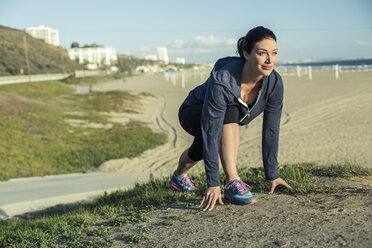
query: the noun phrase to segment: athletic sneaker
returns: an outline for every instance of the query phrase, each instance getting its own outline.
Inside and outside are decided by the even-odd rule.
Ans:
[[[248,184],[244,183],[240,178],[241,177],[237,177],[226,184],[224,188],[224,198],[235,204],[245,205],[248,204],[253,204],[257,202],[256,198],[252,195],[251,191],[250,193],[251,188]]]
[[[170,184],[175,190],[180,191],[186,191],[191,192],[195,190],[196,190],[196,188],[193,182],[187,175],[187,174],[182,177],[177,177],[174,171]]]

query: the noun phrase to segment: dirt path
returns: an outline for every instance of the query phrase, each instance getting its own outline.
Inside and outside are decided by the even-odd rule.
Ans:
[[[113,247],[367,247],[371,247],[372,243],[372,177],[366,178],[344,179],[322,178],[321,184],[342,186],[338,192],[330,194],[320,194],[305,196],[294,196],[283,194],[270,195],[261,193],[256,195],[259,202],[251,206],[240,206],[228,204],[218,206],[214,211],[202,212],[196,208],[197,202],[191,204],[186,202],[177,204],[165,205],[149,213],[150,221],[127,225],[112,231],[110,239],[117,241]],[[137,244],[130,244],[123,236],[144,234],[149,238]]]

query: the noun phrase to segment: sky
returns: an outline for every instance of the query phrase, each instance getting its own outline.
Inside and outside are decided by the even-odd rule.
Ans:
[[[68,49],[74,40],[81,45],[94,43],[115,48],[119,54],[130,54],[141,58],[149,54],[157,54],[157,47],[167,47],[170,61],[175,61],[177,57],[184,57],[189,63],[212,63],[221,57],[236,55],[236,41],[254,27],[263,26],[272,30],[277,38],[279,62],[372,57],[372,0],[267,0],[263,1],[239,0],[119,0],[17,0],[0,0],[0,25],[23,30],[28,27],[43,25],[58,30],[62,47]]]

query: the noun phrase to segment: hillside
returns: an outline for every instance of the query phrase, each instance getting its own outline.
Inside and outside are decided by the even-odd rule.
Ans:
[[[25,74],[27,74],[27,66],[25,56],[24,36],[26,37],[30,64],[30,70],[31,74],[57,73],[68,72],[72,72],[80,66],[75,61],[71,61],[68,56],[67,51],[63,48],[54,46],[46,43],[42,40],[34,38],[25,32],[23,31],[3,26],[0,25],[0,76],[13,75],[19,75],[22,68]]]

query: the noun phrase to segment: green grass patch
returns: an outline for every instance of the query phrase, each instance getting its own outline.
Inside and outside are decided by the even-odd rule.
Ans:
[[[142,234],[136,235],[137,234],[133,234],[131,235],[126,235],[125,238],[129,243],[139,243],[141,242],[149,239],[149,236],[145,235],[146,234]]]
[[[136,212],[130,212],[128,216],[120,216],[117,218],[113,220],[111,220],[105,223],[105,225],[110,226],[123,226],[123,225],[136,223],[145,222],[149,220],[150,219],[145,211],[138,211]]]
[[[136,109],[138,103],[137,98],[139,97],[124,91],[109,91],[107,92],[93,92],[90,94],[74,95],[70,98],[75,101],[73,102],[76,104],[82,109],[89,111],[112,112],[123,112],[121,113],[127,112],[136,113],[135,109]]]
[[[0,160],[0,180],[18,177],[39,176],[86,171],[96,167],[107,160],[127,157],[131,158],[139,155],[144,151],[155,147],[166,142],[166,135],[154,133],[145,123],[130,122],[125,125],[114,123],[111,129],[79,127],[71,125],[64,120],[78,120],[90,123],[106,124],[111,122],[105,112],[117,112],[122,113],[139,111],[133,106],[139,104],[140,96],[135,96],[127,92],[118,91],[102,92],[94,92],[84,95],[76,95],[71,87],[57,81],[31,83],[0,86]]]
[[[199,191],[195,193],[184,193],[176,192],[170,188],[169,183],[171,177],[155,178],[151,176],[148,182],[135,184],[134,188],[124,191],[120,190],[97,198],[93,203],[82,204],[61,210],[56,209],[42,211],[38,213],[13,218],[0,222],[0,247],[51,247],[55,246],[80,247],[96,247],[105,242],[105,247],[109,247],[115,237],[108,238],[113,228],[119,228],[128,224],[149,221],[146,208],[150,210],[164,204],[168,204],[180,202],[193,202],[200,201],[206,187],[204,173],[192,177]],[[328,193],[338,189],[336,188],[323,187],[312,183],[312,179],[321,172],[324,176],[329,168],[308,164],[279,165],[279,170],[283,178],[293,187],[293,191],[283,191],[291,194],[300,195],[316,193]],[[239,173],[243,180],[253,186],[253,192],[268,192],[270,187],[266,181],[262,170],[258,168],[240,168]],[[145,241],[147,236],[142,234],[138,235],[125,235],[121,238],[129,242],[135,243]],[[335,165],[333,169],[347,167],[358,176],[359,166],[349,164],[347,165]],[[168,216],[163,224],[171,224],[176,220],[184,220],[179,216]],[[364,175],[372,175],[372,169],[363,170]],[[336,176],[348,177],[341,173]],[[221,176],[221,184],[225,178]]]
[[[106,82],[111,80],[115,80],[123,78],[123,75],[121,74],[117,74],[119,75],[112,74],[114,75],[103,75],[91,76],[75,78],[67,78],[60,80],[62,83],[72,85],[93,85]]]
[[[358,176],[367,176],[371,175],[371,170],[368,168],[355,164],[351,162],[346,162],[343,164],[339,164],[328,166],[321,167],[317,166],[311,168],[311,173],[317,176],[330,177],[339,177],[348,178]]]

